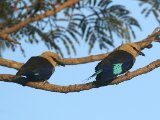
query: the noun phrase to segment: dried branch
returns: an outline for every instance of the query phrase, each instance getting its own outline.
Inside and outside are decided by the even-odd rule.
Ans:
[[[85,64],[91,62],[99,61],[103,59],[109,55],[109,53],[104,53],[106,54],[93,55],[85,57],[79,58],[65,58],[60,60],[60,62],[61,62],[66,65],[72,65]]]
[[[67,93],[72,92],[79,92],[84,90],[88,90],[94,88],[98,88],[104,86],[118,84],[125,81],[130,80],[135,77],[140,75],[143,74],[147,73],[160,66],[160,60],[157,60],[144,67],[134,71],[121,76],[114,80],[110,83],[109,84],[97,85],[96,82],[92,82],[84,84],[78,84],[66,86],[63,86],[52,84],[41,82],[29,82],[25,84],[26,86],[31,87],[36,89],[40,89],[53,92]],[[26,79],[24,78],[18,78],[17,80],[15,75],[4,74],[1,74],[0,77],[0,81],[8,82],[12,82],[20,84],[22,83],[19,81],[26,81]]]
[[[0,57],[0,65],[3,66],[10,68],[14,68],[18,70],[23,64],[24,63],[20,63],[12,60],[5,59]]]
[[[8,35],[9,34],[0,33],[0,38],[1,38],[9,42],[17,44],[21,44],[20,43]]]
[[[139,42],[135,42],[137,43],[137,45],[138,43],[141,48],[142,51],[145,47],[146,48],[151,45],[152,42],[156,41],[155,38],[157,35],[160,35],[160,31],[158,31],[150,35],[145,39]]]
[[[87,63],[101,60],[105,58],[109,53],[105,53],[107,54],[92,55],[87,57],[77,58],[69,58],[59,59],[60,57],[57,58],[58,55],[55,56],[55,59],[56,57],[58,61],[66,65],[74,65],[83,64]],[[0,66],[4,66],[5,67],[17,69],[17,70],[21,68],[20,67],[24,64],[23,63],[17,62],[15,61],[2,58],[0,58]]]

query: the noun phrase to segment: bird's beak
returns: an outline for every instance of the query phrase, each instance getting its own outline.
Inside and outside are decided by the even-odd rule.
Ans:
[[[144,56],[146,55],[142,52],[140,51],[139,51],[139,55]]]
[[[65,67],[65,64],[61,62],[58,62],[58,65],[60,65],[64,67]]]

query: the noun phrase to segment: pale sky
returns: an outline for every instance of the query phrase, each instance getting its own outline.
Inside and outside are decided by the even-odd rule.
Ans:
[[[50,92],[41,90],[37,90],[32,88],[27,87],[23,87],[17,84],[0,82],[0,120],[66,120],[142,120],[140,119],[149,120],[160,120],[159,110],[160,112],[160,102],[159,87],[160,81],[159,77],[160,69],[158,68],[149,73],[142,75],[136,77],[129,81],[122,83],[118,85],[103,87],[75,93],[70,93],[66,94]],[[79,65],[62,67],[56,68],[56,72],[52,76],[49,81],[50,82],[56,84],[63,85],[76,84],[80,83],[94,73],[94,68],[98,62],[94,62],[87,64]],[[153,30],[158,24],[152,15],[146,19],[140,13],[140,9],[134,0],[133,1],[123,0],[116,0],[120,3],[126,5],[129,10],[131,10],[133,16],[137,18],[143,30],[143,32],[135,28],[137,37],[134,41],[138,41],[143,39],[147,37]],[[9,59],[21,62],[25,62],[32,56],[38,55],[47,50],[44,44],[40,44],[32,46],[27,45],[23,44],[27,54],[26,59],[22,56],[20,51],[13,52],[9,50],[6,50],[3,57]],[[146,54],[146,57],[138,57],[136,62],[134,66],[130,71],[137,69],[146,65],[155,60],[160,58],[159,50],[160,44],[154,43],[153,49],[146,49],[142,51]],[[82,57],[88,55],[87,46],[83,42],[78,50],[77,56],[71,56],[74,57]],[[0,67],[0,72],[7,74],[15,74],[16,70]],[[100,54],[103,52],[94,47],[93,54]],[[116,46],[118,46],[121,40],[116,40]]]

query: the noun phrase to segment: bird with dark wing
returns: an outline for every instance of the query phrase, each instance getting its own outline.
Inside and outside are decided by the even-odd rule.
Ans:
[[[55,68],[56,64],[64,66],[64,64],[57,61],[56,60],[53,54],[55,53],[50,52],[47,52],[43,53],[43,54],[39,56],[31,57],[19,70],[16,74],[18,76],[24,76],[26,77],[28,81],[36,81],[34,82],[41,81],[45,81],[49,79],[55,70]]]
[[[87,79],[93,78],[92,77],[96,76],[96,82],[99,83],[110,82],[114,79],[119,75],[124,73],[131,69],[135,62],[137,56],[139,55],[146,56],[140,50],[140,48],[137,44],[133,43],[130,43],[122,45],[109,54],[109,55],[100,62],[98,64],[95,68],[95,73]]]

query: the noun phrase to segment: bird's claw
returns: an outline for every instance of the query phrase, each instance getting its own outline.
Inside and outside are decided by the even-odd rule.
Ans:
[[[49,83],[46,79],[45,81],[42,82],[42,86]]]
[[[127,77],[130,72],[131,71],[129,71],[128,70],[125,74]]]

